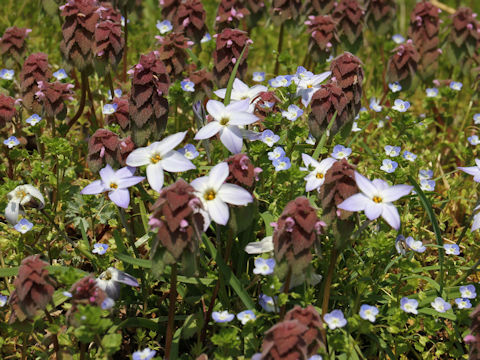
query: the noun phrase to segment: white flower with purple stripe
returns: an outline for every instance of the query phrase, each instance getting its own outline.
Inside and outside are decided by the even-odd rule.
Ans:
[[[475,159],[476,166],[470,167],[458,167],[459,170],[463,171],[468,174],[474,176],[473,180],[476,182],[480,182],[480,159]]]
[[[285,156],[285,152],[283,148],[281,147],[276,147],[273,151],[269,152],[268,153],[268,159],[272,161],[276,159],[279,159]]]
[[[388,85],[391,91],[394,93],[398,92],[402,90],[402,87],[399,82],[395,82],[393,83],[389,83]]]
[[[437,88],[427,88],[426,91],[426,96],[429,98],[437,97],[439,92]]]
[[[155,350],[151,350],[150,348],[146,348],[140,351],[137,351],[132,354],[132,360],[150,360],[155,356],[156,352]]]
[[[417,156],[417,155],[414,154],[406,150],[405,150],[403,154],[403,158],[409,161],[414,162],[416,160]]]

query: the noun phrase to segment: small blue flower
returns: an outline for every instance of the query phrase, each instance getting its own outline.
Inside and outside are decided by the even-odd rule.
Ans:
[[[31,222],[24,218],[23,218],[14,226],[15,230],[16,230],[23,234],[27,233],[29,231],[33,228],[33,224]]]
[[[478,145],[479,143],[480,145],[480,141],[478,135],[473,135],[467,138],[467,139],[470,144],[474,146]]]
[[[417,241],[415,240],[411,237],[407,237],[405,241],[405,242],[410,249],[414,251],[419,253],[423,253],[426,249],[426,248],[421,241]]]
[[[189,92],[194,92],[195,90],[195,85],[192,81],[188,80],[185,80],[181,81],[181,86],[184,91]]]
[[[3,143],[9,147],[7,148],[12,148],[20,144],[19,140],[14,136],[10,136],[8,139],[4,140],[4,142]]]
[[[272,163],[275,168],[275,172],[276,171],[288,170],[291,166],[291,163],[289,158],[285,156],[277,159],[274,159]]]
[[[272,258],[266,259],[262,258],[258,257],[260,258],[256,258],[254,262],[255,266],[253,273],[256,274],[265,275],[269,275],[273,273],[275,266],[275,260]]]
[[[94,249],[93,247],[92,253],[95,253],[99,255],[104,255],[107,251],[109,247],[107,244],[97,243],[95,244],[94,245]]]
[[[477,113],[473,115],[474,124],[480,124],[480,113]]]
[[[401,255],[405,255],[406,253],[407,246],[405,237],[404,236],[400,234],[401,235],[398,235],[395,241],[395,246],[397,253]]]
[[[137,351],[132,354],[132,360],[150,360],[155,356],[156,352],[155,350],[151,350],[150,348],[146,348],[140,351]]]
[[[121,97],[123,93],[121,89],[120,90],[119,88],[114,90],[114,96],[117,97]],[[110,89],[109,91],[108,89],[108,98],[112,100],[113,99],[111,93]]]
[[[392,40],[397,44],[401,44],[405,42],[405,38],[400,34],[395,34],[392,36]]]
[[[431,302],[432,307],[437,311],[441,313],[444,313],[450,309],[451,309],[451,305],[442,298],[441,297],[437,297],[433,302]]]
[[[323,360],[322,356],[320,355],[314,355],[309,358],[306,360]]]
[[[398,167],[398,163],[389,159],[384,159],[382,162],[382,167],[381,165],[380,169],[388,173],[393,173],[396,169]]]
[[[362,130],[362,129],[358,127],[358,124],[355,120],[352,125],[352,127],[351,131],[353,132],[357,132]]]
[[[42,119],[38,114],[34,114],[32,115],[26,119],[26,122],[32,126],[36,125],[36,124],[42,120]]]
[[[427,88],[426,91],[426,96],[430,98],[437,97],[439,92],[437,88]]]
[[[299,117],[303,115],[304,111],[301,109],[296,105],[289,105],[289,106],[286,111],[283,111],[281,112],[282,116],[283,117],[291,121],[294,121]]]
[[[263,82],[265,79],[265,72],[254,72],[252,78],[253,81],[258,82]]]
[[[410,299],[406,297],[403,297],[401,300],[400,305],[401,303],[400,308],[404,311],[408,313],[418,314],[417,308],[418,306],[418,301],[414,299]]]
[[[394,102],[394,106],[392,106],[392,110],[393,109],[400,112],[405,112],[410,108],[410,104],[408,101],[404,101],[400,99],[396,99]]]
[[[444,248],[446,254],[449,255],[459,255],[460,253],[460,249],[458,245],[454,244],[444,244],[443,248]]]
[[[156,26],[160,33],[161,35],[165,34],[169,32],[174,28],[169,20],[165,20],[161,22],[159,21],[158,20]]]
[[[338,160],[349,158],[347,157],[350,156],[352,152],[352,149],[350,148],[345,147],[342,145],[336,145],[333,150],[331,154],[332,157]]]
[[[451,89],[456,91],[460,91],[462,89],[463,85],[461,82],[458,82],[452,81],[449,86],[450,86]]]
[[[423,192],[424,191],[433,191],[435,190],[435,186],[436,184],[434,180],[432,180],[424,179],[420,181],[420,186]]]
[[[1,69],[0,72],[0,78],[6,80],[13,80],[15,72],[14,70],[10,69]]]
[[[347,321],[344,316],[341,310],[334,310],[324,315],[324,320],[327,324],[330,330],[333,330],[337,328],[341,328],[345,326],[347,323]]]
[[[273,161],[273,160],[282,158],[285,156],[285,152],[283,148],[281,147],[276,147],[273,151],[269,152],[268,151],[268,156],[269,160]]]
[[[368,320],[373,323],[376,321],[376,316],[378,315],[379,311],[376,306],[371,306],[367,304],[366,304],[361,305],[361,306],[359,314],[362,319]]]
[[[299,79],[308,79],[312,77],[313,77],[314,74],[302,66],[298,66],[297,69],[295,76]]]
[[[382,106],[380,105],[380,101],[373,97],[372,99],[371,97],[369,108],[370,106],[370,109],[376,112],[380,112],[382,110]]]
[[[403,154],[403,158],[409,161],[414,162],[417,157],[418,156],[414,154],[406,150],[405,150]]]
[[[6,306],[4,305],[7,303],[8,297],[4,295],[0,295],[0,307]]]
[[[242,325],[244,325],[248,322],[251,321],[255,321],[256,317],[256,316],[252,310],[246,310],[237,314],[236,316],[239,321],[241,321]]]
[[[307,144],[311,145],[315,145],[316,141],[312,134],[309,134],[305,142]]]
[[[110,115],[116,112],[117,108],[118,108],[118,104],[114,103],[112,104],[106,104],[103,106],[102,113],[105,115]]]
[[[212,318],[215,322],[219,323],[223,323],[232,321],[234,319],[235,315],[233,314],[231,314],[227,311],[223,311],[219,312],[215,311],[212,314]]]
[[[433,171],[431,170],[420,170],[418,175],[420,180],[427,180],[431,179],[433,175]]]
[[[477,295],[476,292],[475,286],[473,285],[468,285],[466,286],[460,286],[459,290],[462,298],[475,299]]]
[[[386,155],[391,157],[395,157],[399,155],[401,150],[401,147],[397,146],[386,145],[384,148]]]
[[[63,69],[59,69],[59,70],[53,73],[53,76],[59,81],[68,78],[68,76],[65,70]]]
[[[73,294],[67,291],[65,291],[61,293],[66,297],[69,298],[73,297]]]
[[[459,309],[468,309],[472,307],[472,305],[469,299],[467,298],[456,298],[455,301]]]
[[[274,299],[271,297],[264,294],[260,294],[259,299],[259,303],[260,305],[265,311],[270,312],[278,312],[278,308],[275,305]],[[275,300],[276,302],[276,298],[275,296]]]
[[[399,82],[392,82],[394,83],[389,83],[388,85],[391,91],[394,93],[398,92],[402,90],[402,87]]]
[[[209,33],[205,33],[205,34],[200,41],[201,43],[205,43],[211,41],[212,39],[210,34]]]
[[[292,80],[292,76],[290,75],[281,75],[269,80],[269,85],[274,88],[284,87],[288,87],[291,84]]]
[[[196,149],[194,145],[190,144],[186,144],[183,148],[179,149],[178,151],[185,156],[188,160],[192,160],[199,156],[199,152]]]
[[[105,310],[111,309],[115,304],[115,301],[112,299],[108,297],[102,302],[101,307],[104,311]]]
[[[280,136],[277,135],[273,133],[273,131],[267,129],[262,132],[261,141],[271,147],[280,139]]]

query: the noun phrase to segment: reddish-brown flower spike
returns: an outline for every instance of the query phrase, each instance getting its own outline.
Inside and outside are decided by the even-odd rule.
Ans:
[[[218,8],[216,16],[215,29],[217,33],[221,32],[224,28],[237,28],[241,19],[245,18],[246,16],[250,14],[249,10],[244,7],[243,0],[221,0]]]
[[[152,207],[154,211],[150,220],[151,227],[158,228],[156,240],[152,247],[152,253],[156,252],[159,244],[166,248],[175,259],[179,259],[186,250],[194,254],[198,247],[198,240],[196,230],[202,231],[204,218],[197,210],[201,206],[201,201],[196,197],[194,188],[182,179],[179,179],[172,185],[162,190],[158,199]]]
[[[264,1],[260,0],[245,0],[245,3],[246,7],[250,13],[250,16],[246,18],[254,24],[261,18],[262,14],[265,10],[265,5]]]
[[[309,264],[311,260],[311,250],[317,239],[317,235],[321,230],[322,222],[320,222],[315,210],[310,204],[307,198],[303,197],[298,197],[287,204],[277,222],[273,237],[275,259],[279,262],[286,261],[294,274],[301,274]]]
[[[107,124],[115,123],[119,125],[123,130],[127,130],[130,124],[129,115],[129,103],[127,95],[120,97],[115,97],[111,103],[118,105],[116,111],[112,114],[108,115],[105,117]]]
[[[97,57],[101,58],[108,62],[114,69],[122,59],[124,47],[124,39],[122,29],[120,22],[114,22],[110,20],[105,20],[97,24],[95,32],[95,44]]]
[[[192,43],[181,33],[172,32],[162,37],[158,37],[160,45],[158,51],[158,57],[165,65],[167,73],[172,81],[175,79],[184,79],[181,75],[186,68],[186,61],[188,57],[186,50]]]
[[[320,315],[314,306],[310,305],[305,308],[301,308],[301,307],[297,305],[286,314],[284,319],[285,321],[292,320],[296,320],[307,327],[308,329],[303,336],[307,346],[307,355],[308,357],[312,356],[317,353],[320,347],[325,347],[325,340],[322,335],[321,331],[324,327],[323,321]]]
[[[6,124],[6,123],[10,122],[15,115],[16,113],[15,103],[15,99],[11,97],[1,94],[0,95],[0,130],[4,128]]]
[[[350,120],[348,104],[349,104],[348,100],[344,92],[335,80],[321,86],[314,94],[311,101],[311,112],[308,121],[310,132],[318,140],[327,129],[334,114],[336,113],[336,117],[333,124],[330,129],[330,134],[334,135],[340,131],[342,127],[346,125]]]
[[[92,65],[94,55],[93,51],[95,43],[95,29],[99,17],[97,4],[95,0],[69,0],[66,4],[60,7],[62,16],[66,18],[62,27],[63,38],[60,47],[64,56],[70,63],[81,71]]]
[[[18,28],[15,26],[6,29],[3,35],[0,39],[0,55],[7,55],[13,58],[17,63],[21,63],[24,57],[26,51],[25,40],[27,36],[31,31],[31,29],[22,28]]]
[[[47,82],[52,77],[52,73],[49,68],[47,55],[43,53],[36,53],[30,55],[24,62],[20,75],[20,88],[22,96],[22,104],[31,111],[37,113],[41,113],[41,105],[35,97],[36,92],[39,90],[38,85],[38,81]]]
[[[102,302],[108,297],[103,290],[97,286],[96,280],[92,275],[88,275],[74,283],[70,289],[70,293],[72,294],[72,298],[70,300],[72,307],[68,311],[66,315],[67,319],[67,322],[71,323],[75,321],[74,316],[73,316],[76,312],[79,305],[90,305],[101,306]]]
[[[197,66],[191,66],[189,74],[189,80],[195,84],[195,89],[201,96],[201,92],[208,97],[212,97],[213,89],[213,76],[211,72],[205,69],[195,70]],[[190,64],[193,65],[195,64]]]
[[[192,39],[198,44],[202,38],[208,31],[208,30],[205,24],[206,17],[206,13],[200,0],[188,0],[182,3],[181,3],[175,15],[173,24],[175,32],[179,33],[181,32],[185,33],[186,37]]]
[[[463,69],[465,73],[469,71],[473,64],[472,58],[474,57],[477,44],[480,40],[480,25],[471,9],[466,7],[460,7],[452,17],[452,22],[453,22],[448,40],[447,54],[451,63],[455,65],[459,64],[459,68]]]
[[[417,72],[420,76],[424,80],[434,75],[435,71],[438,66],[437,59],[440,53],[439,50],[439,9],[430,3],[425,1],[417,3],[410,16],[409,36],[412,40],[420,56],[418,64],[419,67]]]
[[[17,318],[21,321],[34,316],[38,310],[43,310],[51,300],[54,290],[54,281],[49,275],[49,271],[45,268],[48,264],[40,259],[40,255],[33,255],[24,259],[20,266],[18,274],[14,282],[15,290],[11,297],[10,302]]]
[[[308,31],[311,35],[309,39],[309,53],[313,55],[314,60],[324,62],[330,55],[334,54],[339,43],[339,39],[336,30],[336,23],[330,15],[326,15],[324,16],[309,16],[309,19],[305,23],[308,27]]]
[[[117,161],[120,165],[121,166],[126,166],[126,160],[129,154],[135,149],[135,145],[132,140],[130,136],[129,136],[124,139],[119,140],[118,146],[117,149]]]
[[[307,348],[307,344],[303,335],[308,331],[308,327],[296,320],[284,320],[270,328],[266,333],[262,345],[262,360],[306,360],[308,356]]]
[[[400,45],[392,51],[392,55],[389,60],[387,67],[387,77],[389,82],[400,82],[400,83],[404,89],[408,89],[411,85],[417,69],[417,65],[420,60],[420,56],[413,44],[411,40],[407,40],[407,42]]]
[[[273,91],[263,92],[259,93],[257,97],[251,100],[256,101],[255,104],[254,114],[258,116],[260,119],[264,119],[269,114],[278,111],[277,104],[282,101],[277,97]]]
[[[135,144],[142,147],[150,137],[153,140],[158,140],[161,136],[166,126],[168,115],[168,105],[167,96],[170,83],[170,79],[164,64],[158,57],[158,52],[152,52],[146,55],[141,55],[139,63],[134,68],[129,104],[129,111],[131,122],[132,138]]]
[[[62,83],[57,81],[52,83],[40,81],[38,83],[38,89],[39,89],[35,95],[38,100],[43,106],[45,113],[48,118],[52,118],[65,119],[67,112],[67,108],[65,104],[65,100],[72,100],[73,93],[72,89],[74,85],[70,84]]]
[[[255,170],[254,166],[246,154],[237,154],[230,157],[226,160],[229,166],[229,175],[226,180],[226,182],[235,184],[240,186],[245,187],[250,190],[254,184],[255,176]]]
[[[351,51],[355,53],[362,43],[363,39],[362,31],[365,11],[359,4],[357,0],[341,0],[335,8],[332,15],[337,23],[337,28],[344,46]]]
[[[301,11],[302,7],[302,0],[274,0],[271,9],[271,14],[275,23],[279,24],[284,22],[288,20],[297,20]]]
[[[116,23],[121,23],[121,18],[122,16],[120,12],[112,7],[112,4],[111,4],[107,2],[102,2],[101,5],[97,11],[99,12],[99,20],[102,21],[109,20]]]
[[[323,15],[330,14],[336,5],[336,0],[311,0],[310,3],[310,9],[309,14],[318,15]]]
[[[217,36],[216,43],[216,48],[213,54],[214,62],[213,76],[219,88],[226,87],[229,78],[237,61],[239,58],[242,51],[251,41],[248,37],[247,33],[243,31],[235,29],[230,29],[226,28]],[[237,78],[243,79],[245,77],[247,70],[247,65],[248,47],[244,53],[237,71]]]
[[[89,168],[92,172],[96,172],[106,164],[104,163],[114,166],[118,156],[117,151],[120,141],[117,134],[105,129],[98,129],[90,138],[88,144],[88,153],[87,160]]]
[[[370,28],[374,32],[379,35],[384,35],[391,31],[393,27],[394,23],[394,18],[396,11],[396,6],[394,0],[370,0],[367,5],[367,23]]]
[[[342,89],[347,99],[349,108],[348,121],[353,120],[358,113],[361,107],[362,89],[362,85],[364,77],[364,73],[361,60],[349,52],[346,52],[334,59],[331,63],[330,69],[332,73],[332,78],[335,78],[338,84]]]
[[[173,22],[174,19],[176,15],[176,13],[182,2],[182,0],[159,0],[159,3],[162,8],[162,14],[163,18]]]

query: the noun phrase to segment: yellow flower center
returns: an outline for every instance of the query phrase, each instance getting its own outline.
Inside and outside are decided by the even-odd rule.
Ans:
[[[380,203],[384,200],[382,198],[378,196],[374,196],[372,200],[376,203]]]
[[[324,174],[322,173],[317,173],[316,176],[317,179],[323,179],[324,178]]]
[[[312,88],[313,86],[309,84],[308,86],[307,84],[307,88]]]
[[[215,199],[216,195],[215,191],[213,190],[209,190],[205,193],[204,198],[205,200],[210,201]]]
[[[154,165],[155,164],[161,160],[161,156],[159,154],[155,154],[151,156],[151,161]]]
[[[22,199],[27,195],[25,191],[23,190],[19,190],[16,192],[16,196],[21,199]]]
[[[106,271],[105,276],[104,274],[103,280],[104,280],[108,281],[112,279],[112,275],[110,271]]]
[[[112,182],[110,184],[110,188],[113,189],[117,189],[118,187],[118,185],[116,183]]]
[[[230,119],[227,117],[222,117],[220,121],[220,125],[224,126],[228,125]]]

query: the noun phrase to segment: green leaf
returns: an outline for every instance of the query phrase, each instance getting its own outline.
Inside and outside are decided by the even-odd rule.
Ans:
[[[457,319],[456,315],[452,312],[449,312],[441,313],[433,309],[429,308],[420,308],[422,309],[418,309],[418,313],[426,314],[429,315],[436,316],[448,319],[454,321],[458,320]]]
[[[224,105],[227,106],[230,102],[233,85],[238,69],[242,59],[245,52],[248,47],[248,43],[243,49],[235,65],[231,74],[227,85],[226,92],[224,100]]]
[[[18,272],[19,267],[13,267],[9,268],[0,268],[0,278],[7,277],[15,276],[19,273]]]
[[[145,268],[150,269],[152,266],[151,261],[149,260],[135,258],[128,255],[119,253],[114,253],[114,257],[128,264],[140,267],[141,268]]]
[[[268,211],[266,211],[260,214],[264,222],[265,226],[266,236],[272,236],[273,234],[273,229],[271,225],[270,224],[275,221],[273,215]]]

